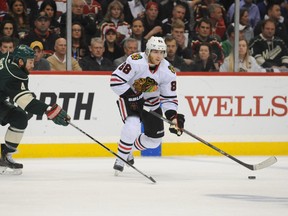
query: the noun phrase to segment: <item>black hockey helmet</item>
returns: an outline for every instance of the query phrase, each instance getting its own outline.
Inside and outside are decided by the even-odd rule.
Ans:
[[[12,54],[14,62],[18,64],[19,59],[22,59],[24,62],[24,66],[26,63],[28,58],[29,59],[34,59],[35,55],[35,51],[33,49],[26,45],[20,44],[22,45],[17,46],[13,52]]]

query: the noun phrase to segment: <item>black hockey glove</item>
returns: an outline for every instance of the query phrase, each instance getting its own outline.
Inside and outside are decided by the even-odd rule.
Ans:
[[[183,132],[184,124],[185,120],[185,116],[182,114],[180,114],[173,110],[167,110],[165,114],[168,120],[169,118],[170,122],[171,120],[173,124],[170,125],[169,130],[172,134],[173,133],[177,134],[177,136],[181,136]]]
[[[138,94],[131,96],[127,96],[127,100],[129,105],[129,108],[133,111],[142,111],[144,103],[143,94],[141,93],[139,94]]]
[[[67,126],[70,119],[70,117],[59,105],[55,104],[51,107],[45,112],[48,118],[49,119],[53,121],[56,124],[64,126]]]

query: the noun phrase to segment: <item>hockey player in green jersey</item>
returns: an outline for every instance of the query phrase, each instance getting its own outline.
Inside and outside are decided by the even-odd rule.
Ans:
[[[15,153],[20,142],[23,136],[24,131],[27,126],[28,122],[27,112],[32,114],[41,115],[46,114],[48,118],[57,124],[67,126],[70,118],[64,110],[57,104],[50,106],[34,98],[28,87],[28,78],[29,72],[34,68],[34,51],[29,47],[25,45],[20,45],[11,53],[1,54],[0,63],[0,123],[2,126],[9,124],[8,128],[5,135],[5,143],[1,145],[0,175],[10,173],[17,174],[21,174],[22,172],[23,165],[15,162],[12,158],[13,153]],[[7,100],[8,98],[19,106],[15,106]],[[13,171],[8,171],[10,169]]]

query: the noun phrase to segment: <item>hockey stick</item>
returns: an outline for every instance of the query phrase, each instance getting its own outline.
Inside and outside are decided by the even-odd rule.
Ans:
[[[277,162],[277,158],[273,156],[272,156],[260,163],[254,165],[245,163],[236,158],[220,149],[206,141],[192,133],[183,128],[183,132],[199,141],[204,144],[208,146],[216,151],[240,164],[245,167],[253,171],[262,169],[270,166]],[[170,124],[171,125],[175,125],[173,122],[167,119],[161,115],[154,111],[150,110],[145,107],[144,110],[161,119],[165,122]]]
[[[139,170],[134,166],[130,164],[125,160],[117,154],[100,142],[91,136],[75,125],[69,121],[66,122],[68,123],[79,131],[81,132],[87,136],[101,146],[118,158],[124,162],[129,166],[131,167],[139,173],[141,174],[148,179],[154,183],[156,183],[156,182],[150,175],[150,177],[145,174]]]

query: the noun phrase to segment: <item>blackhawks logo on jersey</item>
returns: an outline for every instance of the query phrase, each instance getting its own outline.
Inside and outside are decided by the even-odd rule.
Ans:
[[[168,68],[172,73],[176,73],[176,72],[175,68],[171,65],[169,65]]]
[[[134,81],[134,82],[133,86],[138,93],[141,92],[155,92],[158,88],[158,84],[153,78],[147,77],[145,78],[140,78]]]
[[[139,53],[135,53],[131,55],[132,60],[137,60],[142,59],[142,57]]]

